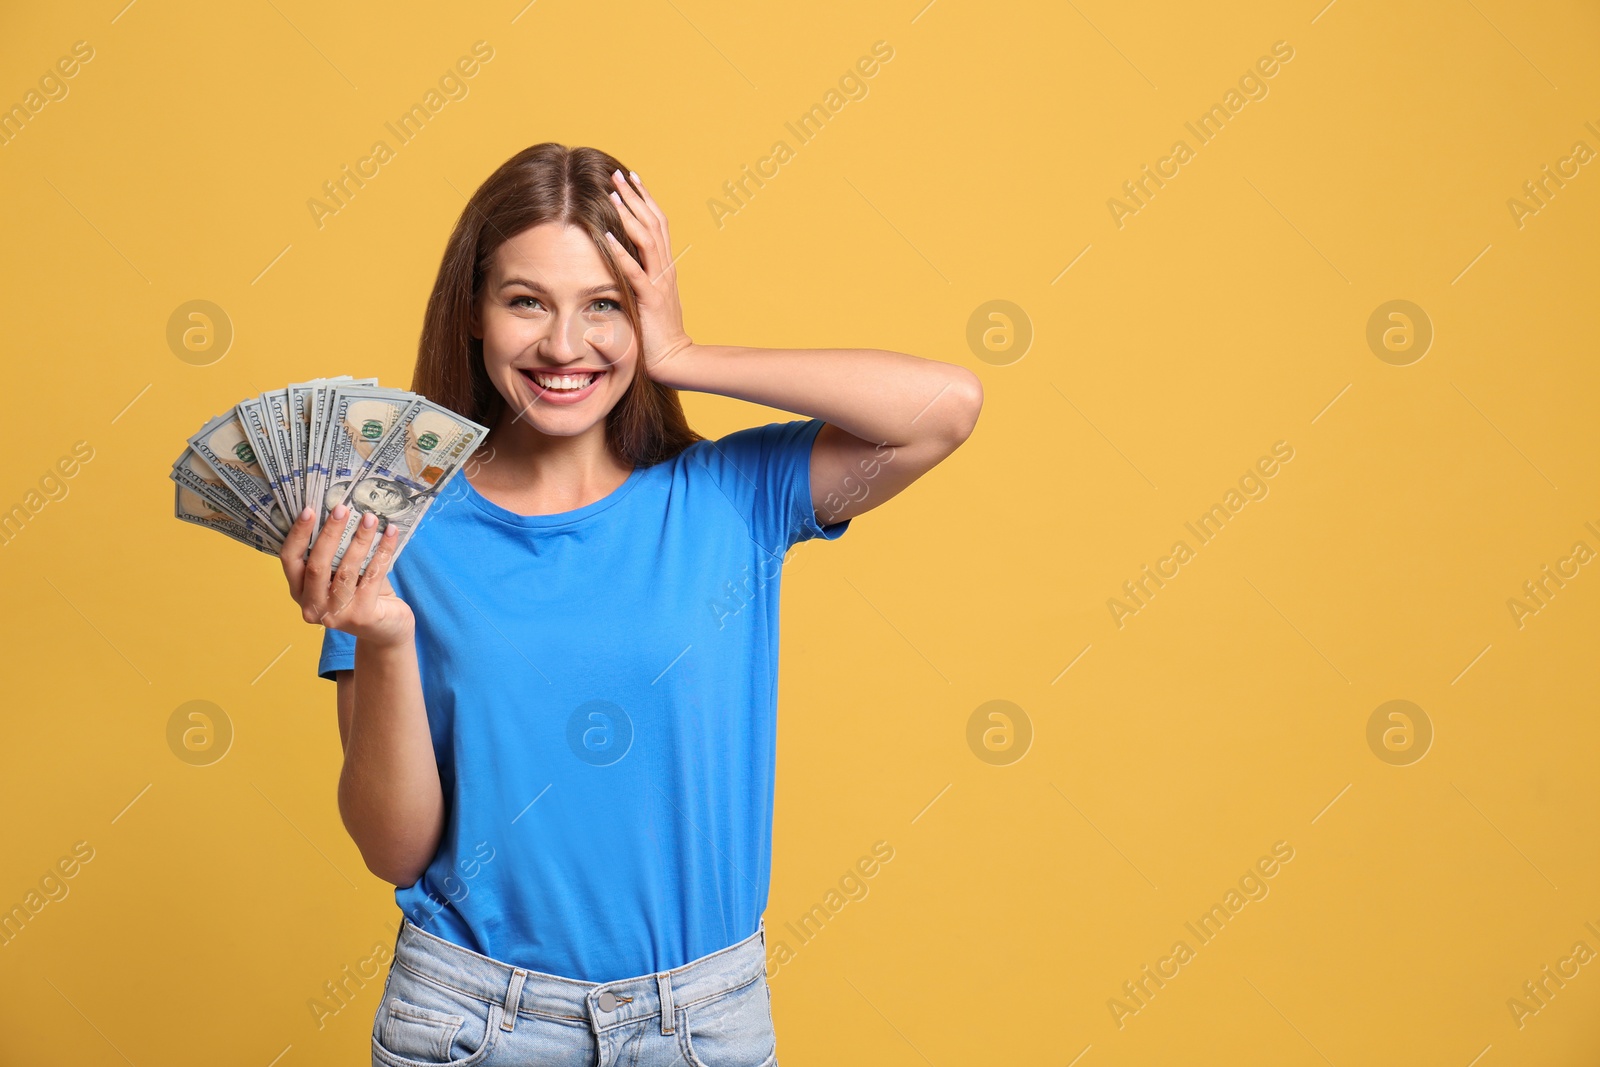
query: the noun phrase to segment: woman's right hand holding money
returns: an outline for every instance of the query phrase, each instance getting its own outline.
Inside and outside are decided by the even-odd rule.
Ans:
[[[413,639],[415,619],[410,607],[396,595],[386,576],[399,540],[399,527],[389,523],[363,575],[359,570],[376,536],[377,516],[365,513],[336,571],[330,574],[330,565],[347,520],[348,507],[341,504],[333,509],[308,556],[305,548],[310,541],[314,514],[307,506],[293,524],[279,554],[292,596],[301,607],[304,620],[348,633],[362,641],[384,646],[398,646]]]

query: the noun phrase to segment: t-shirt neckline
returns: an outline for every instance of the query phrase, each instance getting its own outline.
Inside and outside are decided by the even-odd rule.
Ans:
[[[622,483],[606,495],[582,507],[561,512],[537,515],[525,515],[511,511],[487,499],[462,474],[461,479],[466,487],[466,498],[482,512],[505,523],[525,527],[556,527],[584,521],[604,511],[620,501],[634,488],[646,469],[644,465],[636,465]]]

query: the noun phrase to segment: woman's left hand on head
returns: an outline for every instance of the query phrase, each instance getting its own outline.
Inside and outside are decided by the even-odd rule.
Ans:
[[[633,173],[631,182],[619,170],[612,174],[613,191],[610,195],[617,206],[625,231],[644,257],[644,265],[639,264],[614,235],[608,234],[613,252],[638,301],[642,332],[641,357],[646,371],[654,371],[673,356],[693,343],[684,330],[666,215]]]

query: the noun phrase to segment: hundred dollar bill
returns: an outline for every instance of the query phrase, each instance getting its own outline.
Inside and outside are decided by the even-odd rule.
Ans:
[[[409,407],[372,456],[364,472],[335,503],[345,503],[351,508],[331,565],[337,569],[365,513],[372,512],[379,518],[374,533],[380,536],[391,523],[400,527],[393,559],[397,557],[445,485],[461,470],[488,433],[488,428],[422,397]],[[379,544],[376,535],[359,569],[364,572]]]
[[[268,554],[278,555],[281,544],[267,533],[270,528],[252,519],[240,519],[229,512],[217,509],[199,494],[178,481],[175,485],[175,514],[178,519],[218,531],[235,540]]]
[[[290,523],[280,507],[246,435],[236,412],[230,411],[207,425],[190,438],[188,443],[213,469],[249,509],[264,522],[277,530],[280,536],[287,533]]]
[[[245,503],[238,498],[209,464],[198,455],[192,447],[186,446],[183,453],[174,461],[170,475],[172,480],[194,492],[213,508],[231,515],[240,522],[260,527],[277,541],[276,531],[260,522]]]
[[[360,387],[377,388],[377,378],[356,379],[346,375],[332,378],[321,378],[312,380],[307,432],[303,488],[305,501],[318,511],[313,530],[314,541],[327,514],[327,508],[323,504],[327,482],[330,474],[327,453],[331,423],[331,411],[337,389],[341,387]]]
[[[291,432],[292,454],[290,477],[298,497],[298,505],[302,508],[312,501],[307,492],[308,439],[310,435],[312,407],[316,400],[317,380],[291,384],[287,388]]]
[[[325,422],[322,412],[329,399],[330,388],[327,383],[330,379],[318,378],[309,383],[306,434],[304,445],[303,490],[307,503],[315,508],[319,507],[320,501],[322,428]],[[320,527],[320,515],[317,522]]]
[[[344,501],[351,485],[359,479],[368,462],[404,415],[419,399],[416,394],[392,389],[346,385],[339,385],[333,389],[327,412],[328,432],[322,451],[322,476],[319,527],[333,507]]]
[[[322,469],[322,442],[324,438],[323,428],[325,424],[324,411],[329,399],[331,389],[326,378],[312,380],[309,386],[308,409],[305,443],[303,489],[307,503],[320,510]],[[320,527],[321,519],[320,513],[314,525]]]
[[[311,445],[316,405],[320,403],[319,394],[327,380],[319,378],[307,382],[291,384],[288,389],[294,459],[291,464],[291,481],[296,484],[300,507],[315,503],[315,498],[310,489],[311,463],[315,462],[315,449]]]
[[[260,398],[266,416],[267,428],[277,455],[284,489],[283,495],[287,513],[292,517],[298,514],[304,504],[299,493],[299,484],[295,474],[295,455],[293,441],[292,413],[289,406],[288,388],[261,393]]]
[[[278,453],[268,423],[268,416],[265,406],[259,398],[250,398],[238,403],[234,410],[279,510],[292,521],[292,516],[296,513],[288,498],[287,476],[282,458]]]

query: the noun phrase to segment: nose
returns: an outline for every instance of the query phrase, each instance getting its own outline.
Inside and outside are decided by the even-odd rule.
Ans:
[[[581,357],[582,339],[582,324],[575,311],[569,309],[557,315],[553,322],[553,328],[546,347],[549,358],[556,362],[565,363],[572,362]]]
[[[580,309],[571,308],[555,316],[546,347],[547,355],[553,362],[566,363],[576,362],[588,356],[591,351],[600,351],[612,341],[612,328],[609,321],[596,324],[585,320]]]

